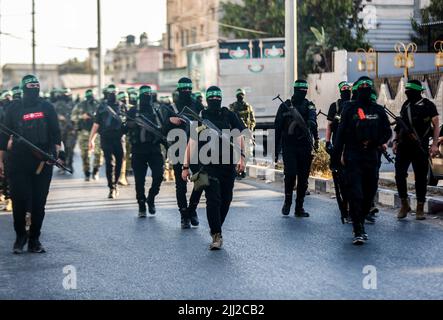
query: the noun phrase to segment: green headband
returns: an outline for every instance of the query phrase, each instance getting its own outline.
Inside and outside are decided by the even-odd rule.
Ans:
[[[374,86],[374,82],[371,80],[361,80],[359,81],[353,85],[353,86],[352,90],[355,91],[359,89],[363,84],[367,84],[372,88]]]
[[[14,95],[18,94],[22,94],[23,91],[20,89],[14,89],[16,90],[12,90],[12,94]]]
[[[246,94],[245,90],[241,89],[239,89],[236,91],[236,95],[237,95],[241,94],[246,95]]]
[[[216,97],[214,96],[222,98],[222,91],[216,90],[218,91],[210,91],[206,92],[206,97],[207,99],[211,97]]]
[[[374,93],[372,94],[371,95],[371,99],[374,101],[378,100],[377,99],[377,95]]]
[[[22,88],[26,86],[27,84],[32,83],[39,83],[39,81],[36,76],[35,78],[34,76],[32,77],[30,77],[26,79],[23,79],[21,83]]]
[[[198,92],[194,93],[194,95],[197,99],[197,97],[202,97],[202,93],[201,92]]]
[[[294,88],[299,89],[304,89],[308,90],[309,86],[308,87],[308,83],[304,82],[295,82],[294,84]]]
[[[146,88],[142,88],[139,90],[139,94],[141,95],[147,93],[151,94],[152,92],[152,88],[148,87],[144,87]]]
[[[349,83],[347,82],[343,82],[338,85],[340,91],[342,91],[342,88],[346,86],[351,87]]]
[[[5,99],[7,95],[12,95],[12,92],[11,91],[7,91],[3,93],[2,93],[0,97],[1,99]]]
[[[91,91],[86,91],[85,96],[86,97],[88,97],[93,96],[93,92]]]
[[[178,89],[183,89],[187,88],[188,89],[192,89],[193,87],[192,83],[178,83],[177,88]]]
[[[413,90],[420,91],[420,92],[425,90],[425,88],[423,86],[408,82],[406,85],[406,90]]]
[[[117,99],[128,98],[128,95],[125,93],[120,93],[117,95]]]

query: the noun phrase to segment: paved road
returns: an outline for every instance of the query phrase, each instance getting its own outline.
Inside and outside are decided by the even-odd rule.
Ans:
[[[13,256],[10,251],[14,238],[11,215],[0,214],[0,298],[5,299],[386,299],[443,299],[443,227],[435,221],[419,223],[412,220],[397,223],[391,211],[384,211],[377,225],[367,227],[372,240],[366,246],[357,248],[351,245],[351,228],[340,224],[335,203],[331,199],[317,195],[308,198],[306,207],[313,214],[310,219],[283,218],[279,213],[283,198],[279,185],[267,185],[253,181],[237,183],[234,202],[224,230],[225,249],[219,252],[207,251],[209,238],[204,206],[199,211],[202,223],[201,228],[181,231],[175,203],[173,184],[164,183],[158,202],[157,217],[140,220],[136,218],[137,210],[132,187],[124,189],[119,200],[107,200],[104,181],[87,183],[78,176],[71,178],[57,176],[52,186],[42,240],[48,250],[48,254]],[[75,266],[77,274],[77,290],[65,290],[63,286],[63,268],[68,265]],[[377,272],[377,290],[363,289],[363,267],[373,265]]]

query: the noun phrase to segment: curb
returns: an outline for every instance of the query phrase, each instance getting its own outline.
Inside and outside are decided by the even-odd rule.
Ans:
[[[380,187],[377,192],[375,200],[377,204],[395,209],[400,207],[401,202],[394,184],[394,188],[390,187],[392,182],[387,183],[387,179],[381,179]],[[284,181],[284,175],[283,171],[256,165],[247,165],[246,173],[251,178],[259,180],[282,182]],[[335,190],[333,180],[311,176],[309,179],[309,191],[321,194],[335,195]],[[435,215],[443,215],[443,198],[439,197],[429,196],[425,205],[425,211],[430,214]],[[414,210],[418,202],[414,193],[409,193],[410,196],[411,206]],[[433,194],[442,194],[443,191],[440,188],[430,187]]]

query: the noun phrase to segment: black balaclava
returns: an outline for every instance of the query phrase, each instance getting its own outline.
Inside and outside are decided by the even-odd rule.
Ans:
[[[355,84],[357,92],[357,100],[362,103],[366,105],[368,105],[372,102],[371,97],[373,90],[374,85],[372,80],[368,77],[364,76],[364,77],[359,78]]]
[[[139,92],[139,108],[140,112],[153,114],[153,109],[152,104],[153,106],[153,101],[152,88],[149,86],[141,86]]]
[[[37,77],[33,75],[26,75],[22,80],[21,86],[23,91],[23,98],[24,106],[26,107],[30,107],[34,106],[37,102],[39,98],[40,90],[40,85],[39,81]]]
[[[222,92],[220,88],[216,86],[212,86],[207,90],[206,94],[206,98],[208,106],[208,111],[213,112],[217,112],[221,110],[222,98]]]
[[[87,90],[85,93],[85,99],[90,102],[94,100],[94,95],[92,90]]]
[[[351,99],[351,93],[352,95],[351,86],[346,82],[344,81],[340,83],[339,86],[341,101],[345,101],[344,102],[352,100]]]
[[[110,85],[107,87],[106,94],[106,99],[108,104],[111,105],[115,105],[117,100],[117,91],[115,85]]]
[[[307,94],[308,89],[308,85],[306,81],[304,80],[296,80],[294,84],[294,94],[291,99],[292,104],[294,105],[298,105],[302,103],[305,99]]]
[[[16,86],[12,88],[12,96],[13,100],[18,100],[22,99],[22,95],[23,93],[19,86]]]
[[[182,109],[184,106],[188,106],[188,107],[192,106],[192,83],[191,79],[187,78],[181,78],[178,83],[178,85],[177,89],[179,94],[178,99],[178,104]]]
[[[410,80],[406,85],[406,90],[405,92],[408,99],[411,103],[415,103],[421,100],[422,98],[422,93],[424,89],[422,86],[421,82],[417,80]]]

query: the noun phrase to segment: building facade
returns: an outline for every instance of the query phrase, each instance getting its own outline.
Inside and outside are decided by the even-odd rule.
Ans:
[[[129,83],[146,83],[159,84],[159,70],[163,68],[163,56],[164,50],[162,46],[155,44],[151,44],[148,40],[146,34],[141,34],[139,43],[136,43],[135,37],[130,35],[126,37],[125,41],[121,41],[116,48],[108,51],[105,58],[105,72],[111,76],[111,82],[124,84]]]
[[[368,30],[366,38],[373,48],[378,51],[393,51],[396,43],[400,41],[406,43],[410,42],[413,31],[411,24],[411,17],[419,21],[421,18],[420,9],[422,9],[430,4],[430,0],[367,0],[362,2],[365,6],[362,15],[365,26]]]
[[[21,81],[24,76],[33,73],[32,64],[5,64],[2,69],[3,77],[3,88],[10,89],[15,86],[19,85]],[[62,85],[58,69],[59,65],[55,64],[36,64],[36,74],[40,80],[41,86],[41,91],[48,91],[55,87],[61,87]]]

